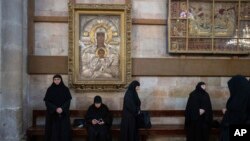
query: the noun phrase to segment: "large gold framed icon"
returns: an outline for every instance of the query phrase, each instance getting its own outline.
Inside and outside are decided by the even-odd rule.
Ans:
[[[78,90],[89,91],[118,91],[123,90],[131,78],[131,56],[130,52],[131,48],[131,40],[130,36],[131,30],[131,4],[117,4],[113,5],[107,4],[75,4],[69,3],[69,47],[68,60],[69,86]]]

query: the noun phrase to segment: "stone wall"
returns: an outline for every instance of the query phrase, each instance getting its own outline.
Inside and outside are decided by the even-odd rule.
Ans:
[[[0,30],[0,71],[0,115],[0,141],[16,141],[21,140],[26,129],[31,125],[32,109],[45,109],[45,105],[43,101],[44,96],[47,89],[51,84],[53,75],[26,75],[27,59],[27,0],[2,0],[0,3],[0,26],[3,30]],[[141,88],[139,91],[139,96],[142,102],[142,109],[149,110],[180,109],[184,109],[186,105],[188,95],[194,89],[197,82],[202,81],[207,82],[207,90],[210,95],[212,103],[214,109],[220,109],[224,107],[229,94],[227,86],[228,77],[164,77],[152,76],[150,77],[133,77],[141,82]],[[146,25],[133,25],[132,30],[132,58],[158,58],[173,57],[167,53],[167,48],[166,26]],[[35,23],[35,48],[34,55],[59,56],[67,56],[68,52],[68,23]],[[118,110],[122,109],[124,92],[92,92],[78,93],[71,89],[72,97],[71,109],[81,109],[86,110],[89,105],[93,103],[93,96],[98,95],[103,96],[103,101],[111,110]],[[132,17],[140,19],[166,19],[167,15],[167,0],[133,0],[133,8]],[[35,16],[68,16],[67,0],[35,0]],[[75,0],[79,3],[124,3],[126,0]],[[152,119],[154,124],[169,123],[183,123],[183,118],[175,119]],[[149,140],[156,141],[161,140],[182,141],[186,139],[180,138],[153,137]],[[63,79],[66,85],[68,84],[68,76],[63,74]]]
[[[134,77],[141,82],[141,88],[139,92],[139,96],[142,102],[142,109],[160,110],[169,109],[184,109],[186,105],[188,94],[194,89],[197,82],[202,81],[206,82],[209,94],[210,94],[214,110],[215,109],[222,109],[225,105],[226,99],[228,96],[227,82],[229,78],[225,77],[160,77],[154,76],[156,77]],[[171,57],[166,50],[166,26],[142,25],[134,25],[132,29],[132,58],[158,58]],[[68,41],[68,32],[67,30],[68,24],[64,23],[36,23],[35,28],[35,55],[67,55]],[[92,104],[94,95],[99,95],[103,97],[103,102],[108,105],[109,109],[118,110],[122,109],[124,92],[101,92],[97,93],[93,92],[77,93],[72,90],[71,91],[73,97],[71,105],[71,109],[87,109],[90,104]],[[51,84],[53,75],[29,75],[29,86],[27,100],[28,98],[28,111],[29,119],[31,119],[31,109],[43,109],[45,108],[43,100],[47,87]],[[166,19],[167,15],[167,0],[161,0],[154,1],[150,0],[133,0],[133,8],[132,17],[142,19]],[[35,14],[38,16],[67,16],[67,0],[61,0],[60,2],[57,0],[36,0],[36,9]],[[84,0],[77,0],[77,2],[86,3],[122,3],[125,1],[113,0],[92,0],[88,1]],[[153,123],[160,124],[164,122],[173,123],[183,123],[183,119],[160,119],[154,120],[153,118]],[[165,137],[149,138],[154,141],[159,140],[166,139]],[[66,86],[68,79],[67,75],[62,75]],[[170,138],[167,140],[184,140],[184,138]],[[30,126],[31,122],[28,122],[26,126]]]

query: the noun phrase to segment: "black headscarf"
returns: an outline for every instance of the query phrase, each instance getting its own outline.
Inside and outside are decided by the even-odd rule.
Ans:
[[[196,86],[196,87],[195,91],[204,92],[206,91],[200,86],[205,85],[205,83],[203,82],[199,82]]]
[[[226,104],[227,110],[240,111],[245,111],[247,107],[248,99],[250,92],[248,80],[243,76],[241,75],[235,75],[237,76],[233,76],[228,82],[228,87],[230,92],[230,96],[227,102],[227,106]]]
[[[58,74],[57,74],[53,76],[53,81],[54,81],[55,78],[60,78],[61,79],[61,83],[60,81],[59,85],[57,85],[53,82],[52,82],[51,86],[54,86],[52,87],[57,86],[64,86],[65,88],[65,85],[63,81],[62,76]]]
[[[135,81],[132,81],[128,87],[127,91],[126,91],[125,95],[129,94],[133,99],[136,104],[136,105],[140,106],[141,104],[141,102],[138,96],[138,94],[136,90],[136,87],[141,85],[140,84],[137,80],[133,80]]]
[[[59,107],[61,107],[63,103],[71,99],[72,99],[71,95],[68,88],[64,85],[63,80],[61,76],[62,75],[56,74],[53,78],[53,82],[49,88],[48,88],[45,96],[44,101],[47,101],[52,103]],[[54,82],[54,78],[60,78],[61,80],[61,82],[57,86]]]
[[[97,103],[102,103],[102,98],[99,96],[95,96],[94,99],[94,104]]]

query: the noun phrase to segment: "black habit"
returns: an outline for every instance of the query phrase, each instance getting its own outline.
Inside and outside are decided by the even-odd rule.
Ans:
[[[56,75],[52,78],[61,78],[61,81],[59,85],[57,85],[54,83],[48,88],[44,99],[46,106],[47,109],[46,114],[45,133],[45,137],[46,141],[70,141],[71,139],[71,134],[70,136],[71,131],[71,127],[70,123],[69,112],[70,102],[72,98],[69,90],[64,84],[61,76],[60,75]],[[62,108],[63,113],[59,114],[55,111],[58,107]]]
[[[124,99],[122,116],[121,125],[121,141],[138,141],[139,139],[137,126],[136,128],[136,118],[140,110],[141,102],[136,91],[136,87],[141,85],[140,84],[138,81],[134,81],[129,85],[128,89],[125,94]]]
[[[111,125],[112,127],[112,117],[111,112],[110,114],[108,107],[104,104],[100,104],[102,105],[98,108],[96,108],[95,104],[92,104],[88,109],[87,113],[85,117],[86,120],[88,125],[88,141],[110,141],[111,139],[110,130]],[[93,118],[94,119],[101,121],[101,120],[105,122],[104,123],[103,125],[98,125],[100,124],[93,125],[92,122]]]
[[[201,88],[201,85],[205,85],[205,83],[203,82],[199,82],[197,85],[195,90],[190,93],[187,103],[185,111],[185,123],[186,135],[187,141],[208,141],[211,128],[211,124],[213,119],[212,108],[210,98],[208,94],[205,90]],[[199,109],[201,109],[205,110],[204,114],[200,115]]]
[[[250,94],[249,92],[248,97],[247,110],[248,115],[247,116],[247,124],[249,124],[250,126]],[[249,84],[249,88],[250,86],[250,80],[248,80]]]
[[[227,109],[223,117],[221,124],[221,136],[220,140],[223,141],[229,141],[229,125],[236,124],[246,124],[248,119],[248,109],[250,89],[248,81],[245,77],[240,75],[235,75],[237,76],[233,76],[228,82],[228,86],[230,94],[230,96],[228,100],[226,105],[226,109]]]

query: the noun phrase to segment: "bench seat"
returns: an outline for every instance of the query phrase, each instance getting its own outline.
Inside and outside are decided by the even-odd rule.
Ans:
[[[149,129],[139,129],[139,134],[141,137],[141,141],[146,141],[149,135],[150,136],[172,136],[170,137],[180,136],[184,137],[185,136],[185,132],[184,125],[178,124],[152,124],[152,127]],[[44,110],[33,110],[33,119],[32,126],[28,128],[26,132],[28,140],[29,141],[34,141],[36,136],[44,136],[44,126],[38,125],[37,126],[37,121],[38,117],[45,117],[46,111]],[[184,110],[166,110],[158,111],[160,110],[156,110],[152,111],[149,111],[151,118],[156,117],[167,117],[165,118],[174,117],[184,117]],[[74,128],[73,126],[72,131],[72,137],[85,137],[87,136],[87,132],[86,128]],[[80,110],[71,110],[70,118],[76,118],[83,117],[86,113],[86,111]],[[112,125],[111,130],[112,136],[117,137],[119,137],[120,133],[120,126],[118,125]],[[113,118],[120,118],[121,116],[122,111],[117,111],[112,110],[114,111],[109,111],[113,114]],[[217,110],[216,109],[213,113],[215,117],[222,117],[223,115],[221,111]],[[211,134],[217,136],[219,135],[219,129],[217,128],[213,128]]]

